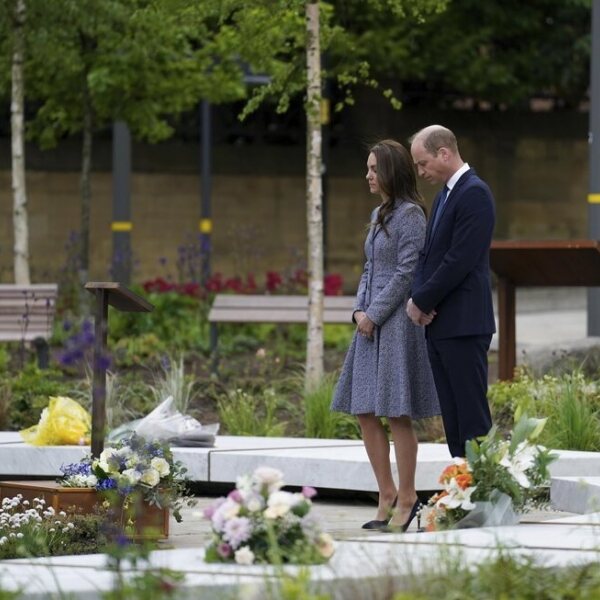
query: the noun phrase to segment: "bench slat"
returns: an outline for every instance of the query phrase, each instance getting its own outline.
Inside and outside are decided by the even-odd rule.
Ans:
[[[257,308],[280,308],[284,309],[291,308],[303,308],[308,306],[308,296],[302,296],[276,295],[273,296],[265,295],[234,295],[220,294],[215,297],[213,304],[213,308],[244,308],[248,307]],[[355,296],[324,296],[324,308],[341,309],[352,309],[355,301]]]
[[[214,300],[213,305],[209,313],[209,322],[246,322],[279,323],[306,323],[308,319],[308,296],[229,295],[217,295]],[[324,301],[324,323],[351,323],[351,316],[355,301],[355,296],[325,296]]]
[[[0,284],[0,341],[19,341],[23,339],[30,341],[38,337],[49,338],[52,332],[52,324],[55,313],[55,307],[58,288],[58,284],[32,284],[23,286],[14,284]],[[28,321],[26,327],[24,323],[25,314]]]
[[[23,339],[28,342],[32,341],[37,338],[41,337],[46,339],[50,337],[51,331],[47,330],[41,331],[28,331],[24,336],[19,332],[15,332],[14,336],[11,332],[0,330],[0,342],[8,342],[6,341],[17,342]]]
[[[0,314],[9,314],[21,315],[26,313],[29,314],[38,314],[36,315],[48,314],[53,315],[55,311],[54,306],[36,305],[28,305],[30,306],[18,305],[8,306],[0,303]]]
[[[308,313],[307,309],[266,310],[264,309],[247,309],[243,310],[217,309],[210,310],[209,321],[214,322],[233,322],[280,323],[306,323],[308,320]],[[341,311],[333,310],[324,310],[323,319],[325,323],[351,323],[351,314],[346,310]]]

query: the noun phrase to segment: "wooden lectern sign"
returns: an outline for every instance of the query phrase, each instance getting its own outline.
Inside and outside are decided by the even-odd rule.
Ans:
[[[95,315],[95,333],[93,367],[92,419],[91,451],[93,457],[98,457],[104,448],[104,442],[106,422],[106,372],[108,367],[107,354],[108,310],[109,305],[120,311],[127,312],[151,312],[154,306],[118,282],[87,282],[84,287],[96,297]]]
[[[491,269],[498,275],[499,365],[499,379],[512,379],[516,362],[515,293],[516,286],[578,286],[593,287],[600,286],[600,241],[590,240],[572,240],[570,241],[496,241],[492,243],[490,257]]]

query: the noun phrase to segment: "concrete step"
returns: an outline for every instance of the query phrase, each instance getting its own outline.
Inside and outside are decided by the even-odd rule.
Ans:
[[[558,510],[580,514],[593,513],[600,510],[600,476],[577,477],[573,476],[567,477],[553,477],[551,484],[551,500],[552,506]]]

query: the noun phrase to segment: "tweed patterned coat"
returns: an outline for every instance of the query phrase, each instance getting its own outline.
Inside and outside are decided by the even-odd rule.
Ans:
[[[371,339],[355,333],[347,354],[335,391],[331,410],[353,414],[371,413],[378,416],[397,417],[406,415],[416,419],[441,414],[427,352],[423,327],[414,325],[405,313],[406,303],[410,295],[413,274],[425,240],[426,220],[421,208],[410,202],[398,202],[385,223],[389,236],[378,226],[374,225],[378,209],[371,214],[371,226],[365,244],[366,261],[356,297],[355,310],[363,310],[376,326]]]

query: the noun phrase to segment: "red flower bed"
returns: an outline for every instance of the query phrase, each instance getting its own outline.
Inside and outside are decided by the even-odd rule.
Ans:
[[[145,281],[142,286],[147,293],[153,292],[158,293],[173,292],[201,299],[205,298],[210,294],[222,293],[247,294],[261,293],[253,274],[249,274],[244,278],[239,276],[226,278],[220,273],[215,273],[209,277],[203,285],[196,282],[177,283],[161,277]],[[291,276],[287,277],[276,271],[268,271],[265,276],[264,292],[270,294],[295,294],[306,293],[308,284],[308,275],[306,271],[298,269]],[[343,280],[340,274],[327,274],[324,278],[324,293],[329,296],[342,294]]]

